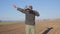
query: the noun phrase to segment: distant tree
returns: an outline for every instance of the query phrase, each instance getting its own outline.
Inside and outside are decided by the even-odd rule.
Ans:
[[[43,19],[43,21],[47,21],[51,19]]]
[[[46,19],[43,19],[43,21],[46,21]]]
[[[1,20],[0,20],[1,23],[3,21]]]

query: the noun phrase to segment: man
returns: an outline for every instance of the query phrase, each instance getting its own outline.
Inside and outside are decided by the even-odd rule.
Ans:
[[[26,34],[30,34],[30,30],[32,33],[32,34],[36,34],[35,29],[35,16],[39,16],[39,13],[37,11],[33,10],[32,11],[33,7],[31,6],[25,6],[27,7],[23,9],[21,8],[16,7],[16,5],[13,5],[14,8],[17,8],[17,10],[25,14],[25,19],[26,17],[25,22],[26,26],[25,30],[26,28]]]

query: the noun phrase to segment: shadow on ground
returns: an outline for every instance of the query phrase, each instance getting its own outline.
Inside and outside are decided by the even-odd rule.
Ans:
[[[52,27],[49,28],[42,33],[42,34],[46,34],[52,29],[54,28]]]

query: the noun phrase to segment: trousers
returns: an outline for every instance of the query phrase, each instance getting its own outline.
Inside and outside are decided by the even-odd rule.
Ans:
[[[25,32],[26,30],[26,34],[30,34],[31,31],[32,34],[36,34],[35,27],[35,25],[26,25]]]

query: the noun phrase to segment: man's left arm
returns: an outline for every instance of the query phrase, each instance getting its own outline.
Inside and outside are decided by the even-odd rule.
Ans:
[[[38,12],[34,10],[35,14],[35,16],[40,16],[40,14]]]

